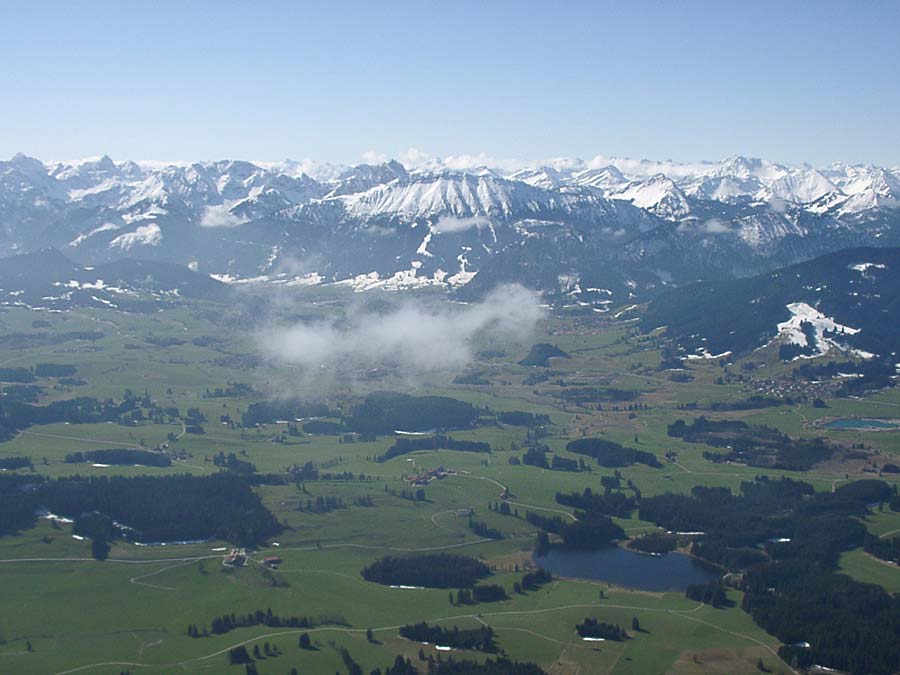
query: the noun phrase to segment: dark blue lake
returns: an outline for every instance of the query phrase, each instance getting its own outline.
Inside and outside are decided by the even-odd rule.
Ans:
[[[554,549],[545,554],[533,556],[536,564],[558,576],[608,582],[625,587],[656,592],[669,591],[683,591],[691,584],[701,584],[716,580],[722,574],[717,569],[687,555],[675,552],[660,556],[645,555],[617,546],[612,546],[598,550],[586,552]]]
[[[896,423],[889,421],[874,419],[841,418],[830,421],[823,426],[827,429],[842,430],[860,430],[873,429],[877,430],[886,429],[896,429],[900,428]]]

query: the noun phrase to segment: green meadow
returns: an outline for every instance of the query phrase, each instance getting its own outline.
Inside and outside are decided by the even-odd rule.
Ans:
[[[320,471],[365,474],[366,480],[290,481],[253,487],[284,528],[237,569],[223,565],[227,541],[144,547],[117,540],[106,561],[93,560],[89,541],[74,537],[70,525],[41,519],[35,528],[0,539],[0,673],[244,673],[244,665],[229,665],[228,651],[240,645],[271,649],[255,663],[260,673],[346,673],[339,649],[346,648],[366,672],[390,665],[396,656],[446,658],[446,653],[398,637],[399,626],[420,621],[464,628],[492,626],[502,652],[517,661],[533,661],[552,674],[756,673],[758,660],[774,673],[791,671],[774,653],[780,645],[740,609],[741,593],[728,590],[734,606],[718,609],[689,600],[680,592],[655,593],[560,577],[538,590],[515,594],[513,586],[529,568],[538,530],[523,519],[491,511],[506,489],[511,510],[571,517],[571,510],[557,504],[556,492],[602,491],[600,477],[614,472],[591,462],[591,472],[554,471],[517,463],[528,440],[526,428],[493,423],[451,433],[453,439],[490,442],[493,452],[420,451],[376,462],[395,440],[391,434],[366,442],[330,435],[290,434],[286,423],[234,429],[222,417],[238,421],[251,403],[285,393],[343,403],[361,392],[383,389],[453,397],[493,411],[523,411],[550,416],[546,445],[561,458],[580,459],[564,449],[568,440],[595,435],[654,453],[662,462],[660,469],[637,464],[618,470],[644,494],[687,493],[696,485],[738,487],[758,475],[791,476],[827,493],[848,479],[874,476],[867,466],[827,464],[802,473],[709,462],[702,454],[711,448],[667,436],[668,424],[701,414],[773,426],[792,436],[822,436],[847,447],[858,443],[900,463],[900,432],[823,431],[816,422],[826,417],[900,417],[900,394],[892,389],[865,400],[833,399],[825,410],[804,404],[738,412],[704,412],[704,405],[743,399],[754,392],[742,382],[717,383],[727,370],[715,361],[688,362],[694,380],[675,383],[656,370],[661,355],[657,335],[640,336],[629,321],[548,318],[528,341],[489,345],[503,356],[476,357],[470,368],[489,377],[491,385],[454,384],[450,376],[396,374],[363,383],[320,383],[281,365],[245,359],[256,352],[253,327],[229,329],[229,308],[199,304],[147,316],[86,309],[60,315],[13,309],[0,313],[0,333],[30,333],[35,319],[51,323],[46,332],[101,331],[102,339],[0,348],[0,365],[73,364],[83,384],[65,385],[52,378],[39,378],[41,405],[77,396],[121,399],[126,389],[164,406],[199,409],[206,418],[202,433],[185,433],[181,421],[34,425],[0,444],[0,457],[30,457],[34,473],[49,477],[189,474],[206,475],[221,471],[212,461],[220,451],[253,463],[258,474],[285,474],[289,467],[312,462]],[[396,589],[365,581],[359,571],[379,557],[427,551],[453,552],[480,558],[493,569],[489,582],[504,586],[508,600],[467,606],[451,605],[448,590]],[[214,617],[260,609],[284,616],[316,617],[317,625],[308,629],[249,627],[218,635],[189,637],[187,626],[208,626]],[[169,467],[109,466],[65,462],[67,454],[106,448],[156,448],[165,444],[177,457]],[[900,570],[859,550],[841,556],[841,572],[900,593]],[[570,386],[612,387],[638,392],[639,409],[614,403],[575,405],[560,393]],[[525,383],[536,370],[516,364],[533,342],[552,342],[572,357],[553,361],[544,382]],[[582,641],[574,627],[588,616],[629,628],[627,641]],[[423,499],[403,498],[408,476],[439,467],[452,474],[425,486]],[[900,533],[900,513],[884,509],[865,518],[865,526],[876,536]],[[320,315],[347,301],[340,293],[308,297],[308,313]],[[468,509],[504,539],[482,540],[468,527]],[[209,392],[235,382],[251,385],[253,395],[210,397]],[[634,514],[617,521],[630,535],[657,529]],[[340,498],[343,508],[316,514],[303,507],[319,498]],[[455,649],[452,657],[484,660],[485,654]],[[309,633],[314,649],[298,648],[300,634]],[[282,558],[277,570],[262,565],[267,555]],[[881,478],[897,486],[900,477],[886,473]],[[630,631],[634,617],[642,630]]]

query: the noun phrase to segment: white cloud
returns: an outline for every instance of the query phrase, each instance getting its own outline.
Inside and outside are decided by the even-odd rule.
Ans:
[[[476,227],[487,227],[490,223],[489,219],[485,216],[477,216],[461,218],[450,216],[442,216],[432,227],[433,232],[437,234],[460,232]]]
[[[722,234],[732,232],[731,228],[724,222],[718,219],[714,218],[708,220],[703,223],[703,227],[704,231],[710,234]]]
[[[735,231],[725,222],[716,218],[701,221],[692,217],[683,219],[678,227],[678,231],[687,233],[692,232],[696,232],[715,235],[731,233]]]
[[[788,208],[788,204],[785,200],[775,196],[771,196],[768,201],[768,204],[771,210],[777,213],[785,213]]]
[[[439,160],[416,148],[412,147],[398,154],[398,160],[408,168],[423,168],[437,164]]]
[[[370,149],[362,154],[361,158],[364,163],[376,165],[386,163],[390,158],[386,155]]]
[[[473,304],[428,306],[422,301],[406,301],[386,311],[379,312],[353,307],[343,319],[276,327],[260,333],[258,339],[263,352],[276,361],[302,367],[309,373],[341,371],[361,372],[387,365],[397,365],[407,372],[459,371],[472,362],[474,338],[488,333],[513,340],[522,340],[528,337],[544,313],[537,295],[516,284],[496,288],[483,301]]]
[[[244,224],[244,219],[231,213],[229,209],[230,205],[226,203],[220,205],[210,206],[206,206],[201,216],[200,226],[209,228],[222,227],[226,228],[235,227]]]

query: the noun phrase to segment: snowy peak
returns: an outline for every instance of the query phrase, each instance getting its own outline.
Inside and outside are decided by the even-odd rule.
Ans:
[[[526,183],[532,186],[547,190],[551,190],[559,188],[566,183],[565,178],[559,171],[552,167],[548,166],[542,166],[540,167],[522,169],[513,173],[509,177],[510,179]]]
[[[10,159],[8,163],[20,171],[27,173],[38,174],[44,174],[46,171],[44,164],[39,160],[28,156],[22,153],[17,153]]]
[[[365,192],[346,197],[344,201],[349,212],[361,218],[396,217],[411,221],[446,216],[461,218],[501,216],[509,216],[517,206],[528,212],[534,212],[549,201],[547,195],[541,190],[525,183],[499,178],[490,173],[473,174],[446,171],[439,174],[415,174],[388,184],[379,185]]]
[[[391,161],[378,165],[362,164],[344,171],[331,183],[332,187],[327,196],[333,197],[363,192],[376,186],[386,184],[398,179],[406,179],[408,174],[404,166],[395,160]]]
[[[714,172],[720,176],[727,176],[748,179],[754,178],[762,182],[777,180],[785,175],[788,171],[787,167],[757,158],[750,158],[736,155],[724,160]]]
[[[798,203],[810,203],[818,200],[825,196],[839,191],[836,185],[820,172],[812,168],[804,167],[804,168],[792,170],[773,181],[758,194],[758,198],[765,201],[776,199]]]
[[[630,181],[621,171],[612,165],[608,165],[601,168],[589,169],[575,173],[572,177],[571,184],[574,185],[595,188],[599,190],[604,194],[617,189]]]
[[[639,208],[647,210],[661,217],[672,220],[681,218],[689,214],[691,209],[686,196],[678,187],[673,180],[662,174],[658,174],[644,181],[630,183],[620,190],[609,196],[614,199],[626,200]]]

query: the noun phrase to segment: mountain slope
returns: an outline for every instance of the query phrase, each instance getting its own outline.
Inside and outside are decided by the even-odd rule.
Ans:
[[[96,307],[112,307],[129,311],[153,311],[162,306],[176,303],[183,298],[226,301],[231,296],[232,289],[216,280],[171,263],[125,259],[91,267],[85,267],[71,261],[54,248],[0,259],[0,306],[37,307],[58,310],[81,306]]]
[[[900,248],[857,248],[841,251],[750,278],[693,284],[664,292],[651,302],[642,320],[642,327],[648,330],[661,326],[690,353],[744,353],[764,345],[779,335],[786,341],[808,349],[805,356],[841,349],[863,356],[874,355],[896,359],[900,343]],[[816,335],[812,345],[805,339],[803,324],[807,324],[805,330]]]

